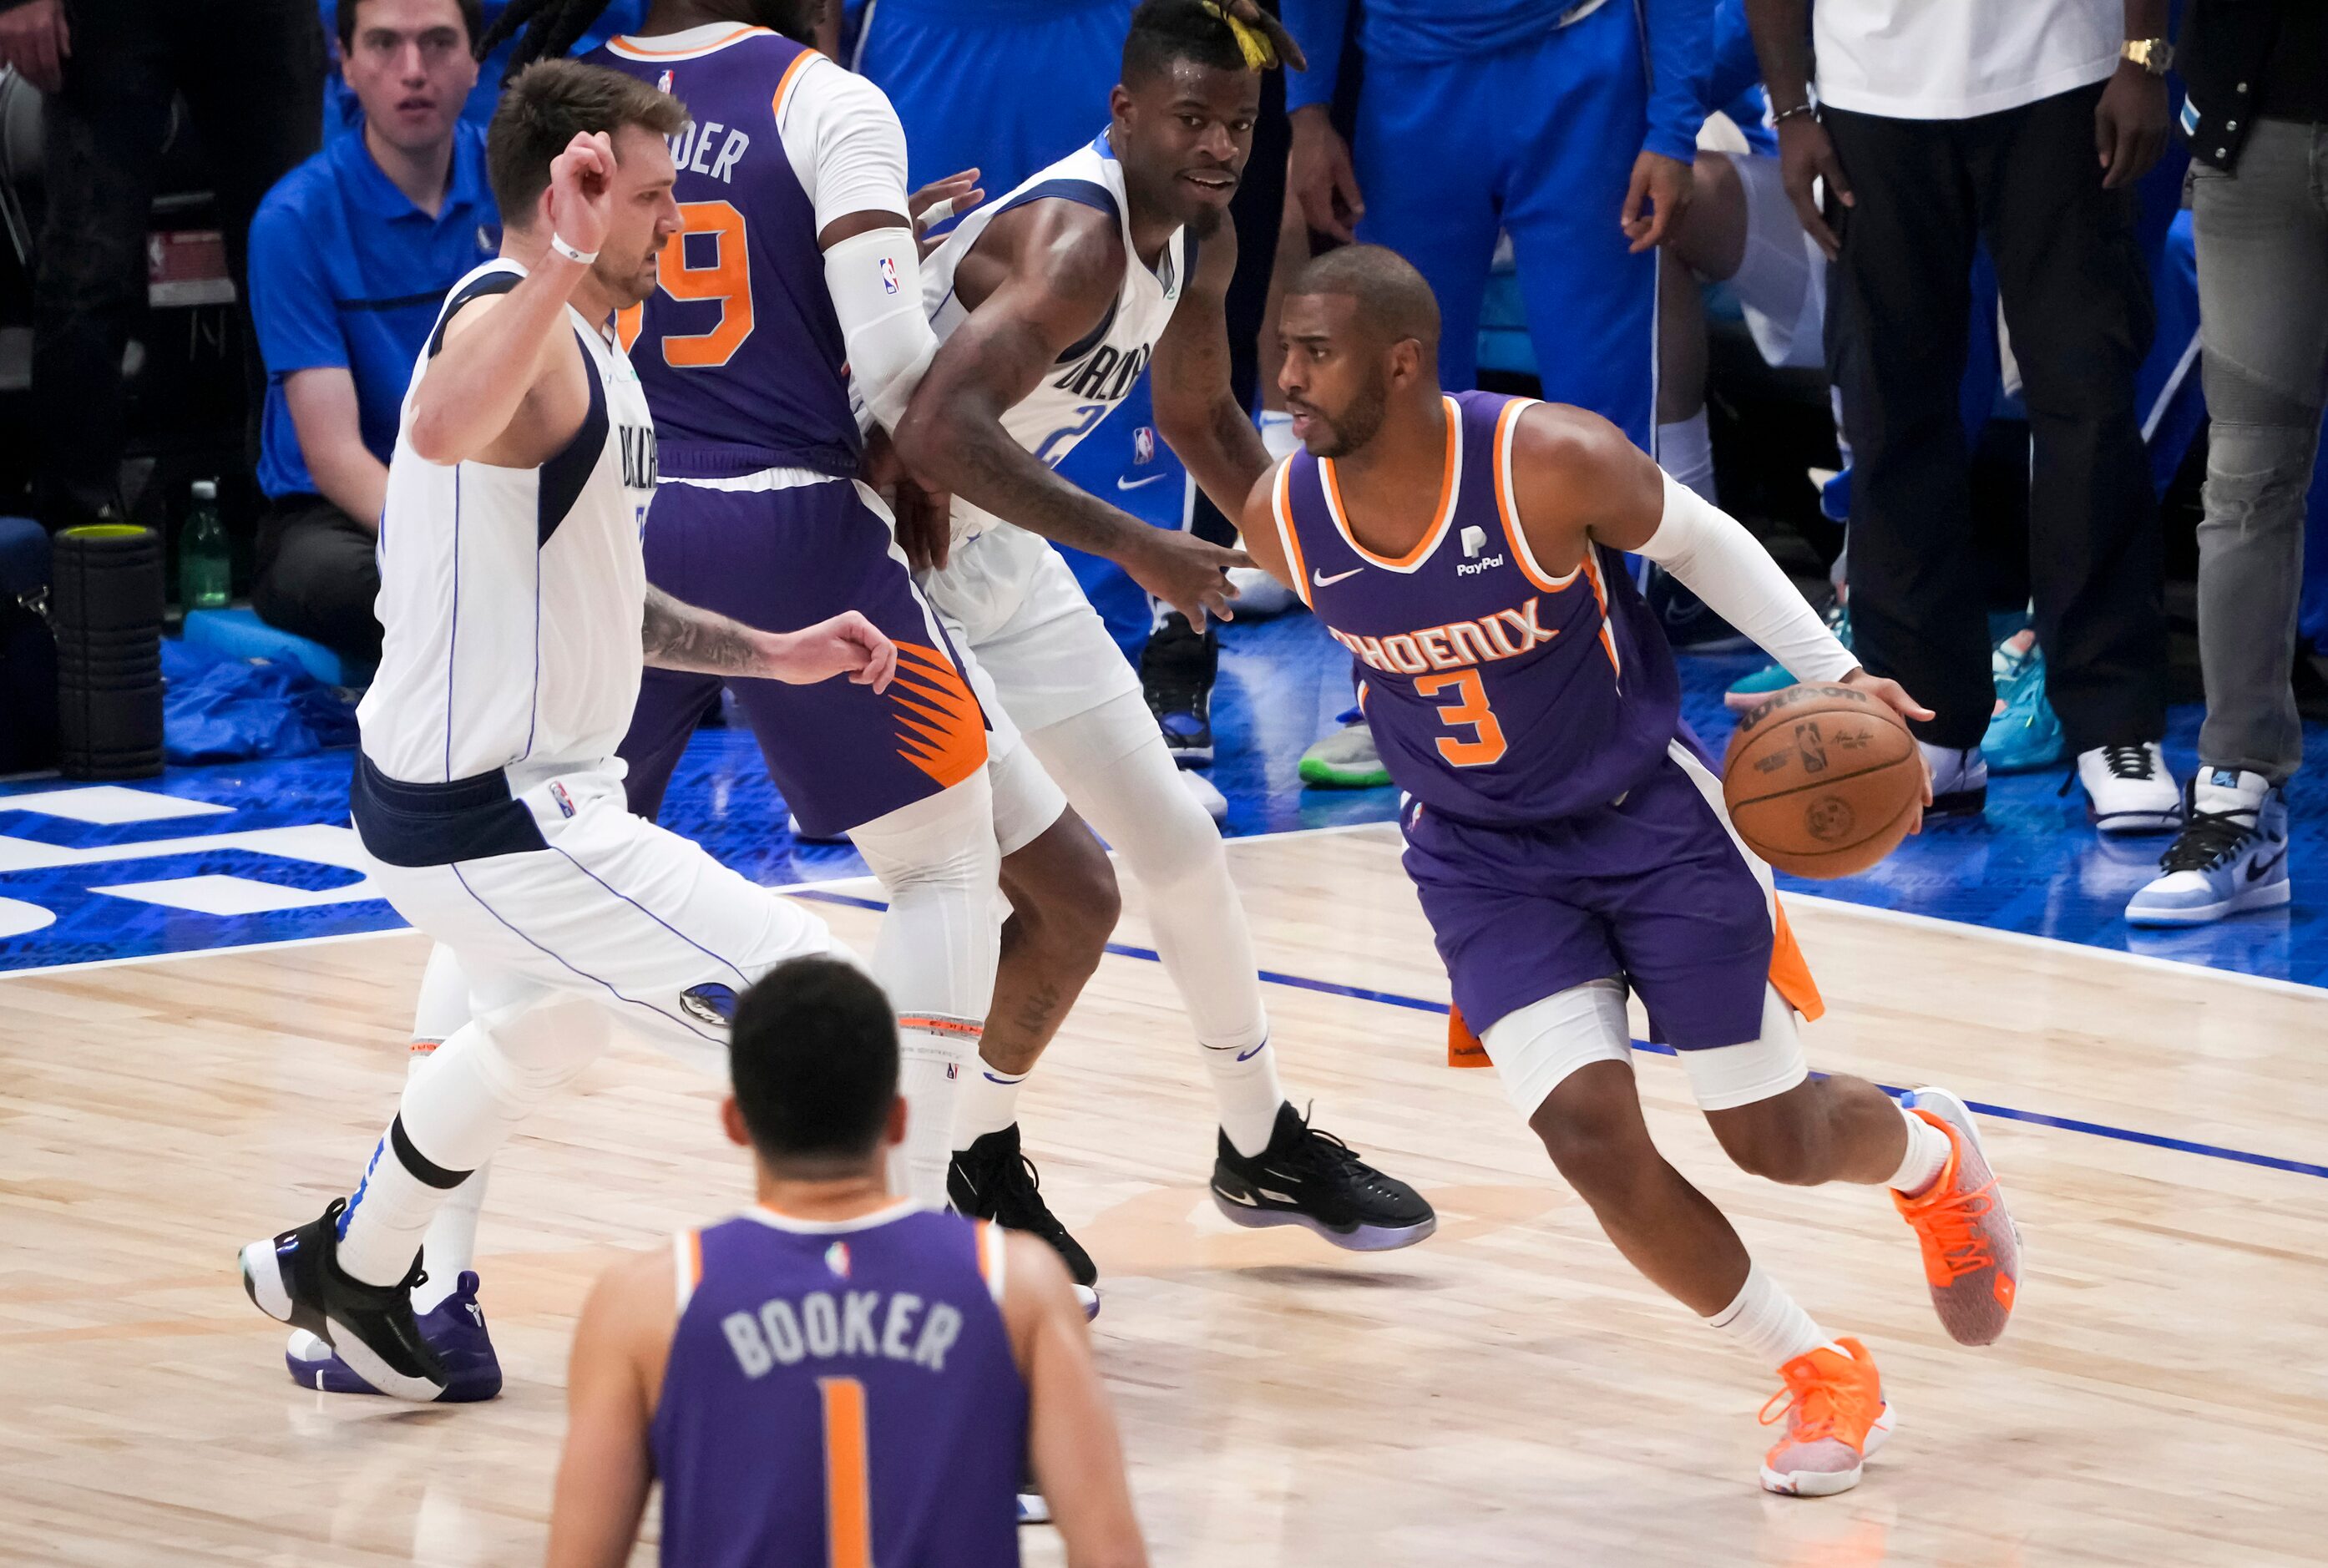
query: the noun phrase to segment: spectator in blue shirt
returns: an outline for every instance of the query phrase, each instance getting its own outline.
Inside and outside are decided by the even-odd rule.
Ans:
[[[483,134],[460,116],[479,69],[470,55],[478,22],[478,0],[351,0],[337,14],[343,79],[363,109],[361,133],[339,137],[282,180],[264,199],[251,230],[252,305],[269,378],[258,478],[272,504],[260,530],[253,605],[265,620],[363,661],[377,661],[380,634],[371,608],[380,586],[374,551],[390,457],[411,371],[444,295],[465,273],[499,252],[499,218],[487,185]]]
[[[505,40],[483,62],[462,112],[464,117],[482,131],[487,127],[500,96],[502,76],[519,39],[513,36]],[[648,0],[609,0],[600,17],[568,52],[578,59],[614,36],[643,31]],[[325,82],[323,136],[326,142],[361,128],[364,119],[361,106],[344,80]],[[508,0],[482,0],[482,20],[472,32],[481,37],[507,5]],[[336,34],[339,0],[318,0],[324,33]]]

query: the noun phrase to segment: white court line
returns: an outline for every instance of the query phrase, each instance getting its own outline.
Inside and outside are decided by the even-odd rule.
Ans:
[[[1817,906],[1821,911],[2060,953],[2083,955],[2183,978],[2205,978],[2301,998],[2328,1000],[2328,988],[2247,973],[2182,960],[2131,953],[2048,936],[2008,931],[1933,915],[1885,909],[1819,896],[1781,890],[1787,902]],[[412,927],[401,925],[388,929],[95,960],[0,971],[0,980],[191,959],[227,953],[256,953],[408,934]],[[1231,845],[1309,837],[1344,835],[1381,828],[1396,829],[1394,822],[1349,823],[1242,835],[1225,841]],[[780,893],[851,890],[878,884],[869,874],[781,885],[771,889]]]
[[[171,962],[224,954],[242,954],[418,934],[416,928],[400,922],[384,929],[209,947],[150,954],[132,955],[0,971],[0,981],[19,978],[98,970],[139,964]],[[806,891],[840,891],[878,883],[869,874],[782,885],[771,890],[787,895]]]
[[[1780,897],[1787,904],[1816,906],[1822,910],[1846,914],[1876,922],[1981,937],[2008,944],[2083,954],[2156,972],[2221,980],[2251,988],[2315,1000],[2328,1000],[2328,988],[2215,967],[2199,962],[2093,945],[2060,938],[1990,927],[1939,916],[1888,909],[1781,889]]]

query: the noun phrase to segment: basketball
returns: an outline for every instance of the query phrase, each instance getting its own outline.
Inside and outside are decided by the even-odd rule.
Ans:
[[[1813,879],[1840,878],[1865,870],[1892,852],[1908,833],[1921,797],[1925,775],[1914,739],[1899,716],[1881,700],[1849,686],[1805,684],[1782,690],[1743,716],[1732,737],[1723,766],[1724,800],[1737,832],[1754,851],[1777,869]]]

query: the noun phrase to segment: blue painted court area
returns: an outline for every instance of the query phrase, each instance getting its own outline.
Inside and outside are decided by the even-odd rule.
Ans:
[[[285,762],[181,770],[137,785],[78,787],[53,781],[0,785],[0,971],[393,928],[397,916],[364,886],[345,816],[350,754],[343,751]],[[1852,902],[2328,987],[2328,789],[2301,775],[2293,788],[2295,906],[2182,933],[2136,932],[2119,917],[2126,897],[2150,875],[2165,838],[2104,841],[2084,824],[2082,794],[2054,773],[1993,781],[1985,819],[1937,825],[1869,874],[1838,882],[1784,884]],[[1350,700],[1347,657],[1305,614],[1229,629],[1214,711],[1221,756],[1212,775],[1231,803],[1227,831],[1238,835],[1391,820],[1394,793],[1304,791],[1295,774],[1300,754]],[[670,793],[663,821],[764,884],[781,885],[860,875],[865,868],[848,847],[801,844],[784,831],[784,813],[747,733],[713,728],[696,737]],[[1719,691],[1759,660],[1747,655],[1683,660],[1688,720],[1717,751],[1732,727]],[[2177,709],[2167,750],[2179,774],[2191,768],[2199,711]]]

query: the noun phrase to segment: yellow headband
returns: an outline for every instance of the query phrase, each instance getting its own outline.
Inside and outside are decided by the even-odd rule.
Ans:
[[[1200,0],[1202,10],[1225,23],[1237,44],[1248,69],[1257,70],[1273,70],[1279,64],[1275,50],[1266,34],[1250,25],[1213,0]]]

